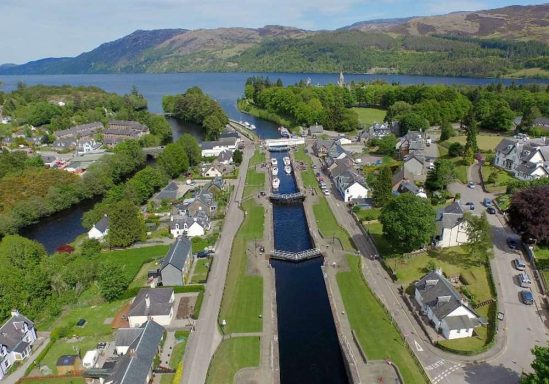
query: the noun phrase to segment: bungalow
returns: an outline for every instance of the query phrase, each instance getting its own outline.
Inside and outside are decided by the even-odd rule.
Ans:
[[[131,328],[140,327],[149,320],[153,320],[157,323],[163,326],[168,326],[172,320],[174,312],[174,292],[173,288],[141,288],[136,297],[132,302],[128,314],[128,320]]]
[[[438,247],[449,247],[461,245],[469,242],[467,231],[467,223],[464,219],[464,211],[459,201],[456,201],[451,204],[437,211],[435,244]]]
[[[146,384],[152,381],[152,371],[155,359],[160,352],[161,344],[166,330],[159,324],[152,320],[147,320],[143,325],[138,328],[122,328],[118,330],[115,345],[115,358],[108,359],[101,369],[93,369],[85,372],[83,376],[99,379],[100,384]]]
[[[213,178],[216,177],[221,177],[223,174],[220,170],[218,166],[214,164],[213,164],[204,168],[202,173],[203,177]]]
[[[333,181],[337,190],[338,190],[342,197],[344,202],[350,202],[354,200],[361,199],[365,199],[369,197],[369,189],[366,184],[362,176],[353,171],[346,171],[336,177],[334,177]]]
[[[206,213],[202,211],[198,211],[195,216],[181,215],[172,215],[170,219],[170,233],[175,237],[185,235],[191,238],[198,236],[203,236],[211,227],[210,220]]]
[[[91,239],[102,240],[107,236],[109,229],[109,220],[107,215],[105,214],[98,222],[94,224],[90,230],[88,232],[88,238]]]
[[[480,326],[484,321],[468,306],[468,302],[456,291],[448,280],[443,276],[441,271],[437,270],[429,273],[420,280],[415,283],[415,299],[422,311],[434,325],[435,329],[448,339],[453,339],[469,337],[473,335],[474,328]]]
[[[176,240],[171,246],[166,256],[160,262],[159,268],[156,270],[157,283],[166,286],[182,286],[184,277],[188,271],[192,261],[191,253],[192,249],[192,244],[189,238],[183,236],[176,239]]]
[[[17,310],[13,310],[10,317],[0,328],[0,380],[4,377],[15,362],[23,360],[30,355],[33,345],[37,337],[36,331],[33,323],[29,319],[22,315]]]
[[[233,151],[237,149],[237,145],[239,141],[239,139],[232,137],[226,137],[216,141],[206,141],[201,143],[202,153],[201,151],[202,157],[215,157],[219,156],[221,152],[229,150],[229,151]]]

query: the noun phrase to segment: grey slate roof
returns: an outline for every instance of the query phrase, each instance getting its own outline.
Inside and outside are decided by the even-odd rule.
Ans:
[[[24,330],[24,324],[26,323],[28,328],[30,329],[34,327],[34,323],[24,316],[20,314],[17,314],[6,321],[0,328],[0,346],[4,345],[9,352],[13,350],[17,351],[20,349],[19,346],[22,342],[22,339],[26,332]]]
[[[159,192],[157,193],[156,198],[157,199],[176,199],[177,197],[178,187],[176,183],[175,182],[171,182]]]
[[[89,136],[94,134],[100,131],[104,128],[102,122],[94,122],[86,124],[77,125],[65,130],[60,130],[53,133],[58,138],[66,137],[71,136]]]
[[[158,349],[164,333],[164,328],[150,319],[141,327],[142,331],[139,337],[129,346],[128,353],[119,359],[116,364],[112,373],[105,382],[115,384],[145,384],[153,363],[154,358],[158,352]]]
[[[507,155],[508,154],[510,153],[517,141],[512,139],[505,138],[501,140],[501,142],[495,147],[496,152],[501,152]]]
[[[463,220],[464,212],[459,201],[456,201],[451,204],[439,210],[437,215],[438,219],[437,225],[441,225],[444,228],[454,228],[457,224]]]
[[[460,316],[456,316],[446,317],[445,321],[450,331],[451,330],[457,330],[474,328],[476,324],[467,316],[466,315],[462,315]]]
[[[309,128],[309,134],[314,135],[312,134],[317,134],[322,133],[324,129],[322,125],[316,124],[315,125],[311,125]]]
[[[115,344],[118,348],[118,346],[130,346],[142,333],[144,328],[119,328],[116,334]]]
[[[415,284],[416,289],[420,292],[423,304],[431,308],[432,311],[438,319],[442,321],[449,314],[459,307],[463,306],[478,317],[473,310],[462,303],[460,294],[454,289],[449,281],[436,271],[431,271]]]
[[[172,304],[170,300],[173,293],[173,288],[141,288],[131,306],[130,305],[129,316],[155,316],[168,315],[172,308]],[[147,307],[146,302],[147,296],[150,301],[149,307]]]
[[[353,171],[346,171],[341,174],[335,178],[335,182],[339,187],[339,189],[343,191],[352,185],[356,182],[367,188],[366,184],[363,177]]]
[[[163,268],[168,265],[172,265],[179,270],[182,271],[186,261],[188,257],[191,253],[192,245],[191,241],[186,237],[183,236],[176,239],[176,240],[171,246],[166,256],[161,262]]]
[[[104,233],[108,228],[109,222],[108,216],[106,215],[105,215],[95,224],[95,228]]]
[[[233,151],[229,150],[223,150],[218,156],[216,160],[219,162],[224,162],[228,161],[229,163],[232,159],[233,153]]]

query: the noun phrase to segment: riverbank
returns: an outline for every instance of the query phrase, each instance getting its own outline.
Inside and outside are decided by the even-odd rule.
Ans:
[[[289,119],[272,112],[259,108],[251,103],[246,99],[239,99],[237,102],[237,107],[239,111],[261,119],[273,122],[277,124],[291,129],[295,128],[299,125],[293,121]]]

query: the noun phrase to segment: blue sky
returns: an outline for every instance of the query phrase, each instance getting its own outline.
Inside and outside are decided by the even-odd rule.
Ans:
[[[102,43],[119,38],[139,29],[182,28],[191,29],[239,26],[244,27],[258,27],[270,24],[293,26],[308,29],[335,29],[358,21],[374,19],[442,14],[454,11],[490,9],[510,5],[542,4],[544,1],[467,0],[261,0],[26,0],[0,0],[0,63],[21,63],[46,57],[74,56],[93,49]]]

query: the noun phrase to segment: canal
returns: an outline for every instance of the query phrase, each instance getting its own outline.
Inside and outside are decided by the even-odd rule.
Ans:
[[[346,372],[321,268],[322,259],[317,259],[296,263],[274,260],[270,261],[275,270],[277,308],[280,375],[282,384],[313,383],[349,383]],[[306,250],[314,247],[311,239],[303,205],[299,203],[294,205],[273,205],[274,247],[279,250],[294,252]],[[288,152],[270,154],[277,159],[279,165],[280,193],[292,193],[298,190],[293,174],[287,175],[283,170],[283,158]]]

